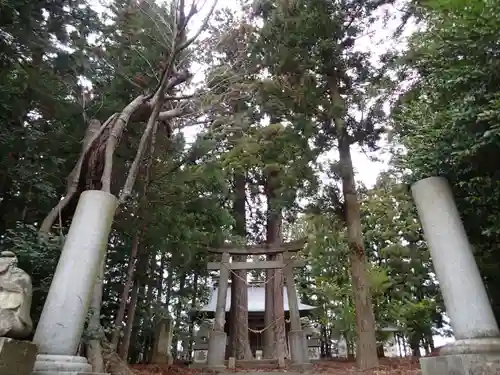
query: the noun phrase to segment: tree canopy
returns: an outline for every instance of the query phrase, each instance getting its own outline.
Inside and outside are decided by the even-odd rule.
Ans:
[[[500,21],[500,5],[496,1],[280,0],[243,1],[229,9],[197,1],[107,1],[102,7],[83,1],[0,1],[0,249],[15,251],[21,267],[32,276],[34,288],[32,318],[38,320],[79,196],[83,190],[102,189],[118,196],[120,204],[109,240],[104,272],[102,301],[94,305],[82,343],[110,343],[112,351],[131,364],[150,361],[156,317],[166,315],[174,317],[174,354],[190,353],[199,322],[192,321],[190,311],[204,305],[213,280],[205,265],[215,257],[207,249],[225,244],[252,245],[308,238],[302,255],[309,263],[295,275],[302,302],[319,307],[312,319],[320,327],[323,356],[333,356],[340,337],[361,369],[375,367],[387,337],[382,328],[396,326],[413,355],[434,351],[433,336],[451,334],[428,248],[407,186],[422,178],[441,174],[451,182],[457,204],[496,314],[500,318],[500,275],[495,271],[500,261],[497,249],[500,238],[497,154],[500,116],[498,25]],[[373,185],[364,181],[352,155],[365,152],[376,153],[388,149],[392,157]],[[394,29],[388,37],[395,45],[382,53],[363,47],[381,28]],[[275,270],[276,284],[265,289],[280,301],[283,277]],[[239,359],[251,356],[244,341],[230,344]],[[268,339],[283,340],[284,329],[276,325]],[[263,280],[273,274],[252,272],[251,280]],[[233,281],[242,297],[247,285]],[[273,307],[273,319],[284,313]]]

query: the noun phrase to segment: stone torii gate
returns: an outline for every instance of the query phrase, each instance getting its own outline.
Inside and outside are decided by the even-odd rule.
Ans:
[[[291,260],[291,253],[299,251],[304,247],[306,241],[300,240],[275,246],[271,245],[249,246],[241,248],[225,247],[214,249],[209,249],[209,252],[221,255],[221,262],[210,262],[206,265],[208,270],[219,270],[220,274],[218,294],[213,328],[209,335],[207,359],[207,367],[214,370],[224,369],[227,335],[224,330],[225,322],[225,311],[229,282],[229,278],[231,270],[282,269],[285,281],[288,297],[290,320],[290,330],[288,334],[288,339],[292,364],[295,367],[303,368],[310,365],[305,334],[301,327],[298,298],[294,278],[293,268],[305,266],[305,260]],[[231,255],[275,255],[283,253],[283,260],[242,262],[230,262]]]

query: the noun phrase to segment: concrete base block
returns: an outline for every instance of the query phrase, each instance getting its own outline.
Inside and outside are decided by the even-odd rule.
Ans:
[[[305,364],[309,363],[306,342],[306,338],[304,332],[301,330],[294,331],[290,331],[288,335],[290,351],[291,359],[291,365],[300,367]]]
[[[106,375],[103,374],[92,373],[92,367],[88,362],[86,358],[77,356],[57,355],[53,355],[41,354],[36,357],[36,361],[34,367],[33,375]]]
[[[444,346],[440,349],[440,354],[443,355],[468,354],[500,354],[500,338],[496,337],[485,337],[483,338],[473,338],[463,339],[457,340],[451,343]]]
[[[211,331],[209,335],[208,345],[207,364],[207,368],[211,370],[218,371],[226,369],[225,362],[225,357],[227,336],[225,332],[219,331]]]
[[[163,364],[172,365],[173,363],[173,359],[172,355],[168,354],[158,353],[153,358],[151,362],[151,364]]]
[[[442,356],[421,358],[420,361],[422,375],[495,375],[500,374],[500,354],[455,354]]]
[[[292,363],[289,365],[289,369],[300,373],[306,372],[312,369],[313,366],[312,363],[308,363],[296,364]]]
[[[38,349],[36,345],[27,341],[14,340],[9,338],[0,338],[0,374],[5,375],[31,375],[36,359]]]
[[[218,365],[208,366],[208,365],[202,368],[205,370],[207,370],[213,372],[218,373],[222,372],[227,371],[227,367],[224,365]]]

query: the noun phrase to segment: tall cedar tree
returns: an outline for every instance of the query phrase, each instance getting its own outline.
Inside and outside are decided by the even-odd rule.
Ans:
[[[250,347],[248,325],[248,299],[247,270],[234,271],[231,275],[231,297],[230,326],[229,330],[231,339],[230,344],[230,349],[231,355],[237,359],[252,359],[253,355]],[[246,238],[246,177],[244,173],[234,172],[234,195],[233,212],[235,224],[234,231],[238,237]],[[248,257],[244,255],[232,257],[234,261],[241,261],[245,262]]]
[[[375,325],[360,216],[360,209],[351,154],[351,146],[356,143],[373,149],[381,132],[380,120],[383,115],[380,97],[379,76],[368,60],[369,54],[354,50],[355,39],[361,37],[373,20],[373,12],[386,2],[377,0],[373,1],[346,0],[335,2],[324,0],[297,0],[293,1],[260,1],[254,10],[263,20],[259,42],[256,47],[262,57],[263,64],[280,85],[279,90],[290,94],[280,102],[282,111],[302,111],[303,116],[314,114],[316,122],[314,129],[316,146],[325,151],[336,146],[339,152],[339,161],[334,167],[342,185],[341,213],[348,230],[353,294],[356,309],[357,339],[356,349],[358,367],[362,369],[378,366],[376,348]],[[308,102],[311,107],[305,107],[302,102]]]

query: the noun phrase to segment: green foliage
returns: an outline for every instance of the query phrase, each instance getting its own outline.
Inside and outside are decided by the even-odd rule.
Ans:
[[[499,74],[499,58],[497,42],[497,26],[500,21],[500,7],[496,1],[451,1],[445,2],[431,1],[423,8],[427,25],[426,29],[414,35],[404,61],[419,75],[410,90],[402,97],[394,112],[395,141],[404,146],[395,153],[395,164],[403,171],[409,171],[408,180],[412,181],[433,175],[445,175],[452,184],[459,209],[493,302],[497,317],[500,313],[500,298],[495,291],[500,281],[496,268],[499,263],[498,248],[500,228],[496,219],[498,209],[498,173],[499,167],[495,161],[500,145],[498,127],[500,117]]]
[[[358,1],[295,0],[291,1],[260,1],[252,11],[239,16],[226,10],[216,13],[207,38],[195,49],[187,49],[176,62],[178,70],[192,67],[194,61],[207,63],[207,75],[191,101],[204,111],[172,123],[173,135],[162,122],[156,135],[156,151],[146,179],[147,160],[142,160],[140,177],[131,197],[115,220],[108,251],[102,318],[105,333],[109,334],[119,303],[129,264],[135,264],[138,299],[130,358],[135,361],[147,355],[157,315],[174,314],[176,339],[186,338],[193,329],[186,311],[203,303],[209,278],[205,265],[210,256],[205,249],[227,243],[262,242],[266,234],[265,188],[272,182],[278,208],[283,212],[285,237],[308,237],[309,266],[301,270],[298,278],[304,302],[318,306],[317,317],[330,339],[341,333],[351,345],[356,340],[355,314],[343,200],[337,183],[345,167],[334,160],[323,166],[319,157],[338,146],[340,137],[347,135],[349,143],[374,150],[386,124],[382,104],[392,83],[372,58],[355,48],[355,40],[365,34],[376,18],[374,10],[393,1]],[[454,184],[460,209],[498,313],[498,245],[500,237],[497,164],[500,109],[497,26],[500,22],[500,7],[495,1],[447,1],[409,2],[404,10],[425,20],[428,28],[414,35],[400,71],[419,73],[411,89],[400,97],[392,118],[395,146],[394,164],[403,180],[390,173],[382,174],[374,187],[358,189],[375,314],[378,326],[400,326],[414,348],[442,327],[443,304],[434,277],[427,247],[405,183],[431,174],[445,174]],[[24,1],[0,1],[0,248],[13,250],[20,257],[20,265],[32,276],[35,288],[33,316],[38,319],[70,218],[61,217],[56,236],[39,240],[36,228],[65,189],[66,179],[77,158],[88,118],[104,119],[120,109],[134,97],[153,88],[172,44],[173,11],[170,5],[116,0],[110,4],[107,15],[98,15],[85,2],[43,1],[31,4]],[[145,125],[139,120],[125,132],[116,153],[113,186],[120,187]],[[233,236],[234,220],[230,212],[234,193],[233,174],[246,174],[248,194],[247,238]],[[189,139],[177,130],[200,120],[203,130]],[[130,258],[137,233],[141,233],[138,260]],[[331,98],[336,89],[343,96],[340,104]],[[339,132],[335,121],[345,121],[345,134]],[[82,79],[92,83],[91,89],[82,86]],[[330,182],[321,179],[326,171]]]
[[[424,241],[414,206],[407,188],[392,175],[387,173],[381,175],[373,188],[361,191],[362,219],[370,267],[368,271],[370,277],[375,316],[378,328],[398,326],[409,339],[410,344],[417,347],[425,340],[443,327],[442,317],[443,305],[433,274],[428,250]],[[297,237],[308,235],[307,251],[310,261],[310,269],[300,274],[302,289],[310,298],[310,302],[320,307],[317,318],[322,324],[343,335],[348,343],[352,343],[355,338],[355,313],[352,298],[352,286],[349,268],[348,245],[346,231],[335,212],[324,212],[323,214],[306,216],[297,223],[293,230]],[[378,332],[379,340],[384,341],[384,332]],[[306,282],[309,278],[315,281],[313,286]]]
[[[40,316],[44,301],[49,290],[53,275],[60,255],[60,250],[65,237],[58,235],[49,235],[41,239],[35,226],[28,224],[19,223],[16,228],[9,229],[3,237],[3,247],[15,253],[18,258],[20,268],[27,272],[31,277],[33,285],[32,316],[35,317],[34,321],[35,325],[39,316]]]
[[[36,228],[65,190],[66,178],[78,158],[87,121],[91,118],[104,119],[123,108],[131,98],[154,87],[172,42],[172,8],[147,2],[113,2],[106,15],[98,15],[84,2],[43,2],[28,5],[24,1],[0,3],[0,121],[0,248],[14,250],[20,259],[20,266],[32,276],[34,287],[32,315],[36,323],[55,269],[63,240],[71,218],[64,215],[57,221],[56,238],[48,237],[42,242],[38,237]],[[141,248],[157,260],[148,266],[146,274],[136,276],[142,283],[137,310],[135,351],[144,353],[148,348],[154,316],[179,302],[183,308],[192,302],[198,304],[204,295],[206,281],[201,275],[197,288],[192,286],[194,273],[205,275],[206,246],[218,246],[226,237],[232,220],[225,209],[228,193],[227,183],[219,165],[209,158],[200,163],[199,156],[213,146],[213,141],[198,137],[199,153],[193,157],[186,155],[186,142],[178,133],[171,138],[162,123],[156,137],[156,156],[152,168],[147,210],[150,222],[142,238]],[[108,333],[117,310],[125,280],[135,233],[143,224],[137,215],[144,184],[143,178],[115,221],[108,251],[102,319]],[[129,127],[115,155],[116,174],[113,183],[119,188],[145,125],[139,122],[136,127]],[[193,50],[186,49],[177,62],[177,69],[189,68]],[[188,329],[185,311],[180,316],[184,333]],[[92,84],[91,90],[81,84],[83,78]],[[180,282],[184,282],[184,291],[179,290]]]

